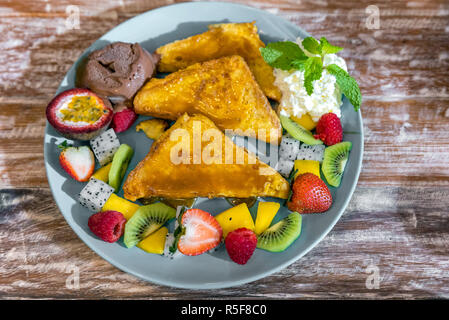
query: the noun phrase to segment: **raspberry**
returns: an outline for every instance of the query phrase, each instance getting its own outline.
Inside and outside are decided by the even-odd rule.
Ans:
[[[338,143],[342,141],[343,136],[343,132],[341,123],[339,119],[336,114],[332,113],[328,113],[323,115],[322,115],[318,122],[316,129],[316,133],[314,137],[323,141],[325,145],[330,146]]]
[[[242,265],[246,264],[252,255],[256,247],[257,243],[257,238],[256,234],[252,231],[246,228],[240,228],[233,231],[228,234],[225,240],[225,245],[228,253],[231,259],[235,262]]]
[[[112,243],[117,241],[122,235],[124,231],[126,220],[122,214],[122,213],[115,211],[105,211],[96,213],[91,216],[88,221],[88,225],[91,231],[97,236],[104,241]]]
[[[131,126],[137,118],[136,114],[133,110],[129,108],[126,108],[118,112],[115,112],[113,116],[111,126],[117,134],[118,133],[125,131],[131,127]]]

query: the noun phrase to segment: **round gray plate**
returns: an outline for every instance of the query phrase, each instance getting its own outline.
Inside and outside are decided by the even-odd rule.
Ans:
[[[101,241],[91,233],[87,225],[90,212],[77,203],[77,195],[85,184],[69,178],[60,166],[58,160],[59,153],[57,145],[64,140],[52,127],[47,124],[44,145],[45,163],[49,184],[58,207],[73,230],[91,249],[115,266],[140,278],[159,284],[176,287],[201,289],[231,287],[259,279],[278,271],[294,262],[313,248],[332,228],[345,210],[355,188],[361,167],[363,148],[363,134],[361,114],[355,112],[348,101],[344,99],[342,123],[345,132],[344,139],[352,142],[353,146],[340,188],[331,188],[334,202],[330,210],[323,214],[315,214],[303,215],[303,228],[301,236],[283,253],[271,253],[257,249],[247,264],[243,266],[231,262],[223,246],[213,253],[209,253],[194,257],[182,256],[173,260],[160,256],[146,253],[138,248],[126,249],[121,241],[111,244]],[[90,52],[114,41],[139,42],[143,47],[152,52],[161,45],[206,31],[209,24],[228,22],[246,22],[255,21],[260,31],[261,38],[265,43],[282,40],[295,40],[297,36],[304,37],[309,36],[306,32],[281,18],[261,10],[230,3],[205,3],[198,2],[173,5],[146,12],[121,24],[97,40],[80,58],[84,57]],[[152,141],[141,132],[135,133],[135,125],[126,132],[118,135],[120,141],[134,147],[135,153],[128,171],[135,167],[149,151]],[[200,199],[195,206],[216,215],[231,206],[223,199]],[[69,71],[59,87],[58,92],[74,87],[76,62]],[[279,220],[289,213],[282,207],[275,219]],[[145,118],[141,116],[136,123]]]

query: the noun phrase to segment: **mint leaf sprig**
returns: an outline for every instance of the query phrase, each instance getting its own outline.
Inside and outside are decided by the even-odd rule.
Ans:
[[[335,64],[324,66],[323,61],[325,55],[339,53],[343,48],[336,46],[330,44],[324,36],[319,41],[312,37],[307,37],[302,42],[303,48],[315,56],[310,57],[295,43],[290,41],[276,42],[270,43],[264,48],[260,48],[260,52],[266,63],[275,68],[288,71],[293,69],[296,70],[304,71],[304,86],[308,95],[313,94],[313,81],[321,79],[323,70],[325,69],[336,78],[337,85],[354,107],[357,112],[360,108],[362,97],[359,87],[355,79],[350,76],[347,72]]]

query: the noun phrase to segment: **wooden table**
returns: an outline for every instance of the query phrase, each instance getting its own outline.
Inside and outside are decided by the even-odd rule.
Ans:
[[[12,2],[0,0],[0,298],[18,298],[283,298],[449,298],[449,3],[445,1],[336,1],[262,0],[241,2],[269,11],[299,25],[316,37],[326,36],[330,42],[345,48],[342,53],[352,74],[358,79],[364,98],[362,109],[365,134],[365,149],[363,167],[357,189],[344,215],[327,237],[303,258],[284,270],[266,278],[240,287],[209,291],[195,291],[169,288],[144,282],[115,268],[92,251],[75,235],[58,210],[50,192],[44,167],[43,144],[45,121],[44,110],[67,70],[83,51],[100,36],[120,23],[144,11],[176,2],[171,0],[93,1],[81,0],[59,1],[29,0]],[[76,12],[68,5],[76,5],[80,13],[80,29],[66,29],[67,12]],[[373,16],[377,8],[380,14],[379,26]],[[74,280],[79,270],[79,289]]]

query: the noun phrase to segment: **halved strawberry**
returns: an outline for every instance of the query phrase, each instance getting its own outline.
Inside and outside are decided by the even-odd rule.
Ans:
[[[178,250],[185,255],[193,256],[201,254],[216,247],[221,241],[223,232],[221,227],[215,218],[207,212],[199,209],[190,209],[185,212],[182,217],[181,222],[183,229],[183,233],[178,242]]]
[[[93,173],[95,164],[95,159],[93,154],[90,148],[86,146],[82,146],[78,147],[68,146],[66,141],[57,146],[63,150],[60,154],[59,159],[60,164],[65,171],[72,177],[76,180],[82,182],[88,181]]]

